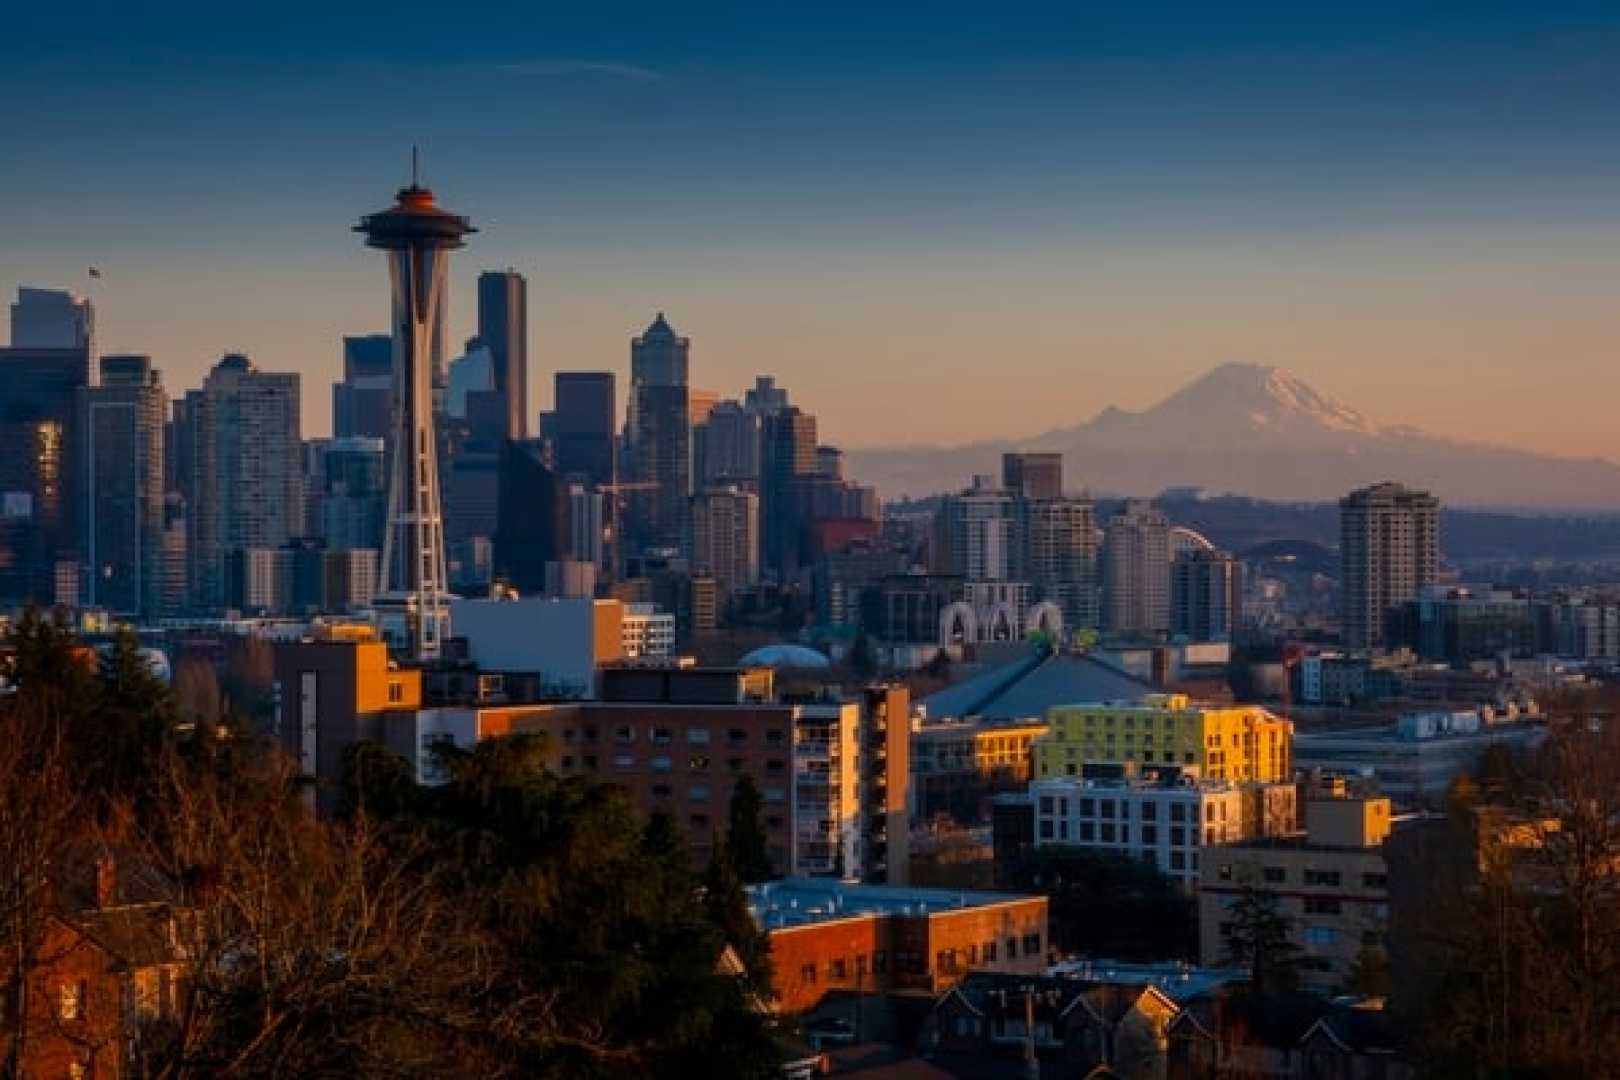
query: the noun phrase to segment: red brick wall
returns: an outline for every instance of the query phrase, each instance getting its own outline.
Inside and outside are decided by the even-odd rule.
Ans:
[[[857,964],[864,959],[864,975],[859,978],[860,990],[882,992],[903,988],[943,992],[973,969],[1035,974],[1044,969],[1047,949],[1047,900],[1043,897],[1024,897],[999,904],[940,913],[929,916],[875,916],[855,917],[772,931],[770,937],[778,1008],[790,1014],[812,1009],[829,990],[857,990]],[[1039,937],[1039,947],[1026,953],[1025,937]],[[995,959],[989,960],[986,945],[995,943]],[[1015,940],[1016,957],[1009,955],[1008,938]]]

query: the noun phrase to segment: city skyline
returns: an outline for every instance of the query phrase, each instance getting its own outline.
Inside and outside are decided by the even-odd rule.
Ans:
[[[103,349],[150,354],[170,387],[195,386],[222,354],[242,350],[265,370],[298,371],[316,387],[336,377],[341,337],[387,327],[363,253],[345,249],[336,230],[372,204],[378,174],[403,174],[409,145],[421,143],[427,180],[489,225],[477,254],[452,281],[452,350],[472,332],[476,272],[513,266],[532,283],[528,425],[548,403],[555,370],[612,370],[628,385],[622,342],[661,309],[694,340],[694,386],[736,389],[771,371],[822,419],[830,443],[889,446],[891,400],[910,394],[904,443],[964,442],[1076,424],[1110,403],[1140,409],[1223,360],[1277,364],[1386,421],[1562,454],[1607,456],[1606,405],[1620,386],[1605,349],[1615,277],[1616,106],[1604,74],[1617,44],[1615,19],[1597,6],[1566,4],[1529,14],[1496,8],[1411,13],[1390,5],[1310,16],[1265,6],[1228,17],[1177,9],[1168,29],[1157,16],[1021,10],[990,22],[866,13],[846,19],[649,11],[610,27],[588,17],[488,15],[503,32],[427,60],[373,12],[321,13],[322,34],[303,34],[298,10],[268,28],[157,13],[146,23],[22,12],[0,80],[16,169],[0,211],[9,238],[0,291],[26,284],[83,289],[94,264]],[[329,431],[326,396],[308,394],[309,433]],[[390,115],[402,88],[424,101],[408,121]],[[310,211],[292,223],[270,211],[291,195]],[[1556,426],[1524,399],[1559,409]]]

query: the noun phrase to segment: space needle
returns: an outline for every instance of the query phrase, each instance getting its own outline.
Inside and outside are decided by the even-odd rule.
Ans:
[[[387,528],[373,609],[380,631],[396,656],[417,661],[437,660],[450,631],[447,573],[434,422],[433,373],[438,328],[444,323],[448,253],[463,246],[463,238],[476,230],[467,219],[439,207],[432,192],[418,183],[414,150],[412,184],[398,192],[394,206],[363,218],[353,230],[364,235],[367,245],[388,253],[392,296],[392,410],[389,433],[390,467]]]

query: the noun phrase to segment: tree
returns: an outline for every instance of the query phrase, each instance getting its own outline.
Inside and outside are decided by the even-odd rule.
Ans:
[[[1271,992],[1292,990],[1297,986],[1300,948],[1292,936],[1292,920],[1282,913],[1277,895],[1257,886],[1251,869],[1243,878],[1239,894],[1227,909],[1228,927],[1224,933],[1226,951],[1223,963],[1249,970],[1251,991],[1256,998]]]
[[[737,777],[730,800],[725,849],[736,873],[744,883],[752,884],[768,880],[776,876],[768,853],[767,838],[762,818],[763,802],[760,792],[751,775],[744,773]]]
[[[1048,846],[1037,849],[1011,871],[1010,889],[1048,895],[1051,939],[1059,951],[1127,960],[1179,960],[1197,957],[1197,909],[1179,887],[1150,864],[1090,849]]]
[[[704,901],[711,920],[721,928],[727,942],[735,951],[747,974],[749,984],[754,992],[768,998],[772,988],[772,970],[768,937],[755,921],[750,911],[742,881],[736,871],[728,847],[718,842],[704,877]]]

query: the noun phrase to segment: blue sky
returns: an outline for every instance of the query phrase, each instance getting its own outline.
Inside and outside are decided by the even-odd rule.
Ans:
[[[1224,359],[1274,362],[1383,419],[1573,453],[1608,453],[1602,424],[1620,387],[1610,326],[1620,258],[1620,14],[1599,4],[1116,5],[728,6],[285,5],[251,7],[34,5],[7,14],[0,42],[0,289],[24,282],[79,287],[95,262],[104,346],[151,351],[179,393],[227,348],[305,375],[306,429],[324,431],[339,334],[383,325],[383,267],[346,230],[404,179],[413,142],[443,200],[482,226],[454,280],[459,333],[471,332],[470,283],[478,268],[513,265],[531,277],[533,405],[547,404],[551,370],[625,366],[627,339],[661,309],[695,342],[694,382],[734,393],[758,371],[775,371],[837,441],[859,444],[1013,435],[1080,420],[1109,402],[1137,408]],[[1522,408],[1526,393],[1556,396],[1569,418],[1555,427]],[[893,415],[900,392],[921,406]]]

